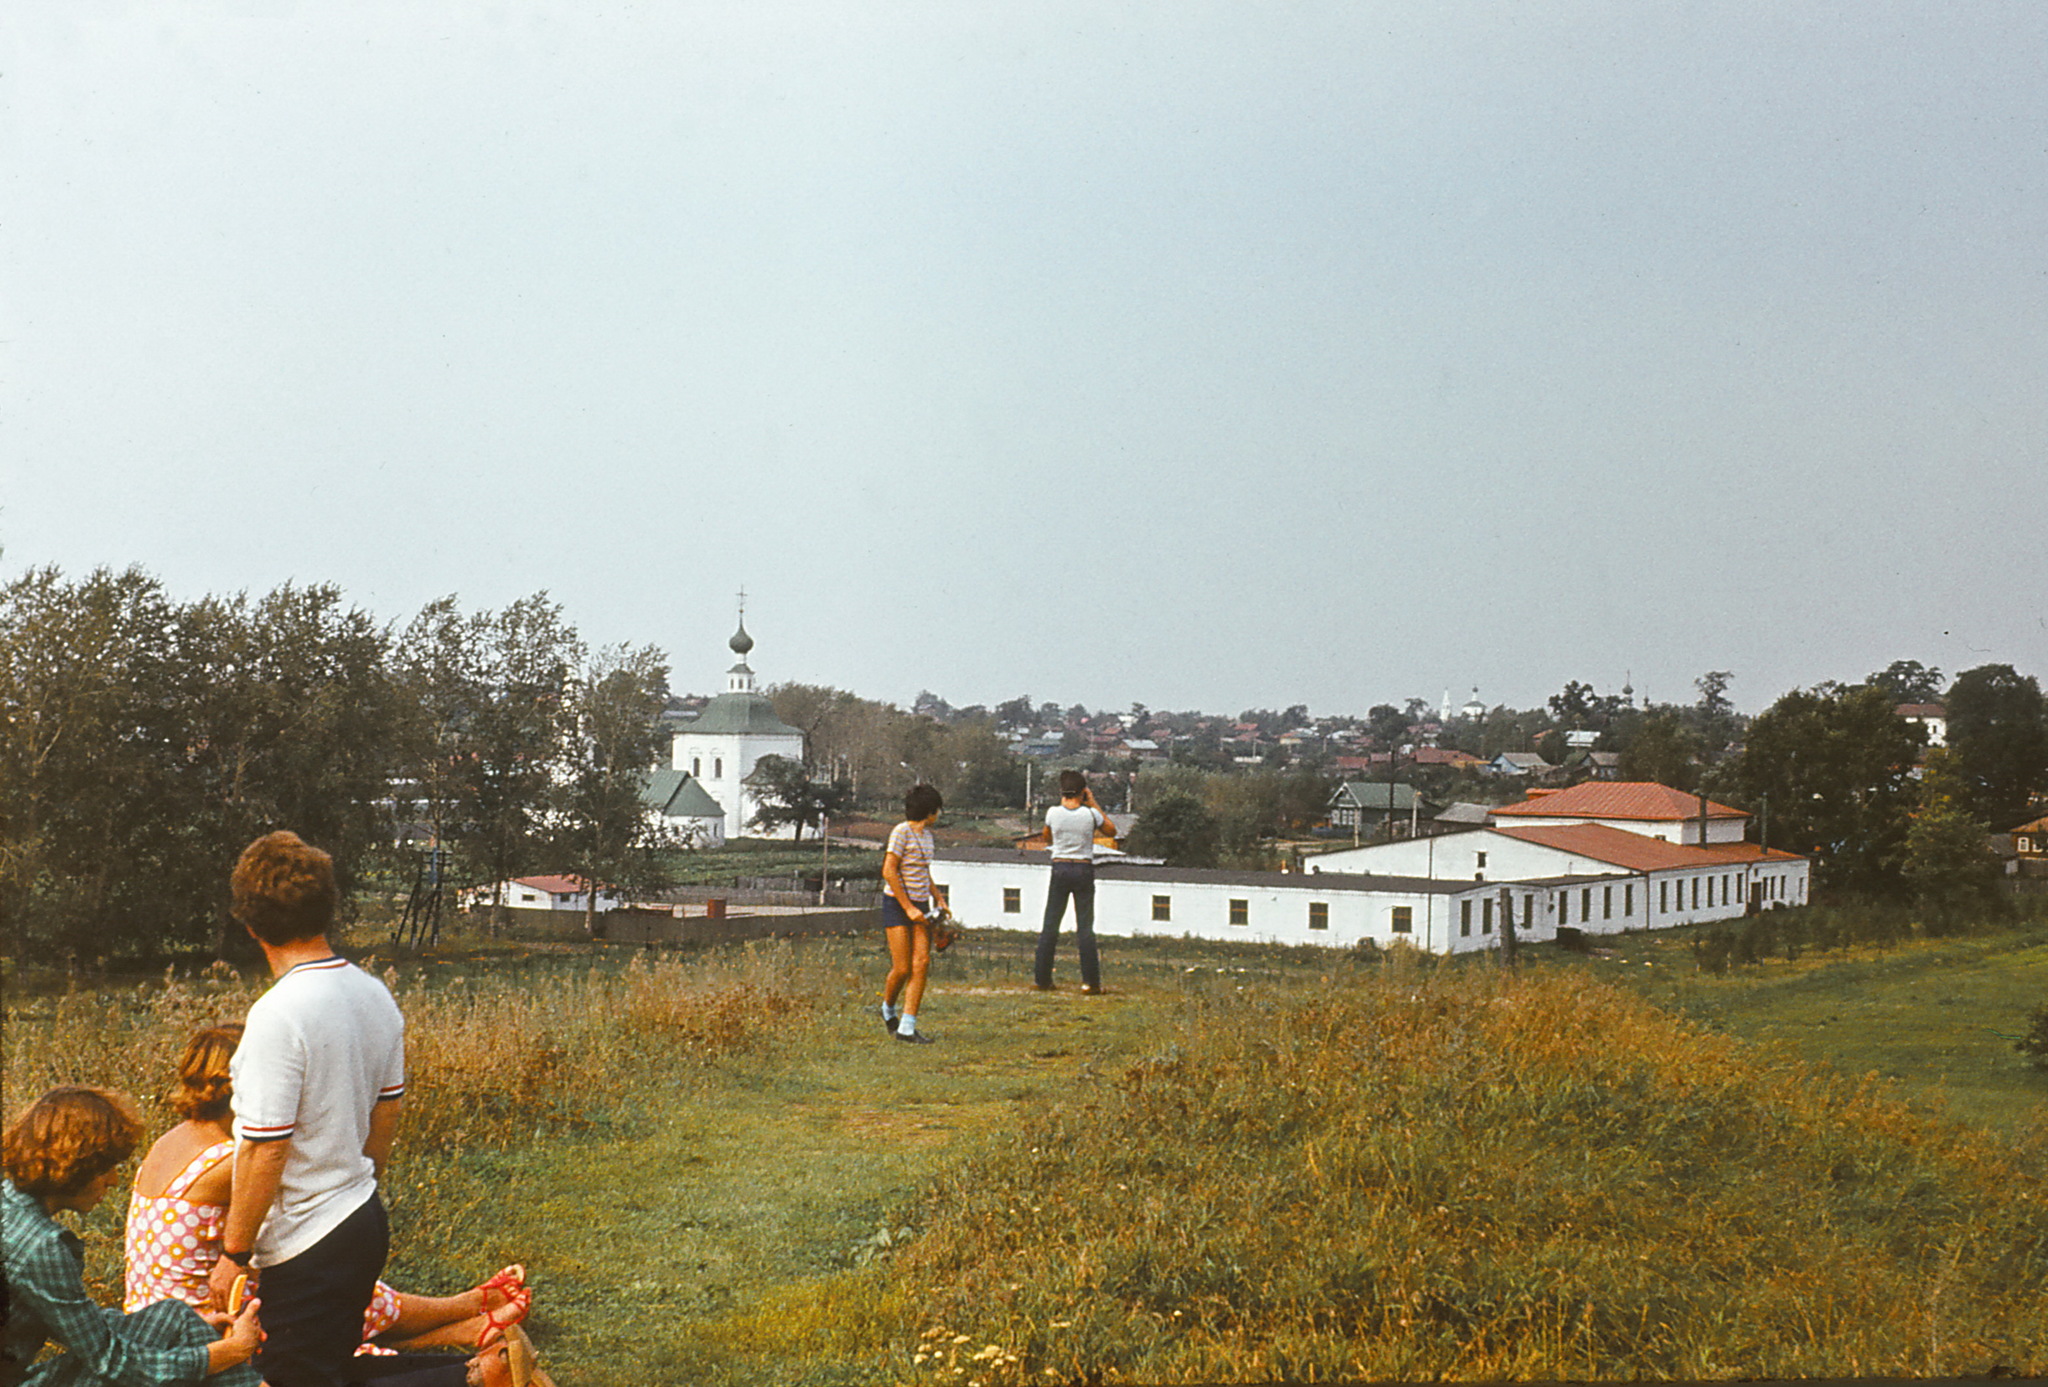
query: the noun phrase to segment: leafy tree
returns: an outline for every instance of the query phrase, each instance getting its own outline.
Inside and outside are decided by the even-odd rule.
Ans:
[[[1560,724],[1568,728],[1579,729],[1589,726],[1598,706],[1598,698],[1592,686],[1576,681],[1568,681],[1561,692],[1548,698],[1548,707]]]
[[[763,756],[745,780],[759,807],[751,822],[770,834],[783,825],[792,826],[792,838],[800,838],[805,827],[820,828],[823,817],[841,813],[851,802],[851,787],[844,782],[826,783],[813,780],[802,763],[780,756]]]
[[[547,849],[548,813],[558,778],[565,778],[577,719],[571,697],[572,674],[584,656],[581,642],[556,605],[539,592],[498,612],[462,616],[451,596],[429,604],[400,638],[398,661],[402,679],[416,702],[414,755],[423,801],[436,833],[454,835],[471,872],[485,882],[502,883]]]
[[[1899,884],[1909,812],[1917,801],[1911,774],[1925,734],[1895,716],[1889,694],[1870,686],[1824,687],[1788,692],[1750,724],[1743,754],[1725,775],[1728,795],[1752,811],[1768,805],[1771,844],[1816,856],[1819,880],[1826,885],[1876,891]]]
[[[995,713],[995,719],[999,727],[1011,730],[1029,727],[1034,722],[1035,711],[1030,696],[1026,694],[998,704]]]
[[[1694,681],[1699,694],[1697,725],[1702,744],[1702,753],[1708,760],[1718,760],[1723,750],[1735,738],[1739,725],[1726,691],[1733,678],[1730,671],[1717,670],[1707,672]]]
[[[1220,845],[1220,834],[1216,816],[1196,797],[1183,791],[1170,791],[1153,800],[1143,809],[1126,843],[1134,855],[1163,858],[1168,865],[1183,867],[1207,867],[1215,865]]]
[[[1367,716],[1367,726],[1370,734],[1377,743],[1384,746],[1396,746],[1403,741],[1413,720],[1408,714],[1389,704],[1380,704],[1369,708]]]
[[[274,828],[289,827],[333,854],[344,901],[360,870],[394,838],[389,785],[401,755],[402,699],[389,674],[389,636],[368,613],[345,607],[339,589],[325,585],[302,588],[286,584],[251,606],[243,598],[203,600],[185,612],[186,648],[203,654],[194,667],[206,680],[188,701],[193,769],[203,772],[209,812],[225,849]]]
[[[1963,809],[1965,787],[1953,752],[1938,749],[1927,754],[1917,808],[1912,815],[1905,842],[1904,875],[1916,898],[1929,913],[1926,923],[1931,933],[1948,934],[1961,911],[1984,902],[1995,887],[1995,862],[1987,850],[1988,826]]]
[[[1958,675],[1947,697],[1947,741],[1956,754],[1956,769],[1962,783],[1961,801],[1966,811],[2002,829],[2026,818],[2034,794],[2048,786],[2048,707],[2035,677],[2019,675],[2009,664],[1984,665]]]
[[[677,834],[647,809],[641,797],[649,773],[666,749],[667,736],[658,723],[667,699],[665,658],[654,648],[619,646],[606,647],[584,665],[570,689],[570,710],[574,722],[569,772],[556,789],[555,839],[557,855],[584,882],[611,887],[636,897],[651,894],[670,884],[666,854],[680,844]],[[596,889],[586,892],[586,931],[595,934]]]
[[[0,750],[0,906],[12,949],[52,959],[134,957],[161,946],[195,945],[208,939],[211,896],[194,897],[180,866],[204,841],[195,835],[196,797],[178,770],[187,744],[177,724],[182,693],[198,682],[184,673],[177,608],[154,579],[135,567],[119,574],[103,568],[73,583],[53,567],[31,571],[0,590],[0,708],[6,718]]]
[[[1700,741],[1675,711],[1661,708],[1642,717],[1630,741],[1621,751],[1619,769],[1622,780],[1649,781],[1688,791],[1697,788],[1699,776],[1696,762]]]
[[[996,808],[1019,804],[1024,792],[1024,765],[1014,756],[1009,745],[986,720],[962,723],[947,729],[933,747],[938,761],[933,780],[951,805],[962,808]]]
[[[1926,704],[1938,702],[1942,697],[1943,682],[1940,670],[1913,660],[1894,660],[1885,670],[1869,675],[1864,682],[1883,689],[1899,704]]]
[[[8,827],[0,857],[0,887],[16,943],[93,960],[153,958],[169,951],[236,942],[225,930],[226,876],[238,850],[259,831],[288,825],[334,854],[343,887],[390,835],[387,787],[398,750],[398,706],[386,675],[387,636],[366,614],[344,608],[334,588],[285,586],[253,604],[242,596],[179,606],[142,571],[96,572],[75,584],[46,568],[7,586],[0,605],[0,706],[8,710],[0,793]]]

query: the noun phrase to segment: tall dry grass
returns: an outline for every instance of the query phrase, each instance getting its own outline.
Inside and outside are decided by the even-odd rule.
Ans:
[[[837,980],[824,977],[785,944],[771,941],[682,959],[636,955],[627,966],[511,975],[480,969],[475,976],[430,984],[422,974],[372,966],[391,988],[407,1022],[408,1092],[397,1152],[384,1184],[396,1218],[406,1209],[427,1247],[465,1263],[463,1219],[477,1200],[472,1182],[452,1180],[448,1171],[467,1154],[612,1122],[651,1077],[716,1059],[779,1028],[802,1023]],[[174,1081],[177,1055],[191,1031],[211,1022],[241,1019],[269,978],[241,978],[219,965],[205,973],[115,989],[85,989],[10,1000],[6,1013],[4,1103],[8,1114],[60,1082],[100,1084],[134,1096],[147,1121],[143,1149],[176,1120],[162,1100]],[[125,1198],[108,1199],[86,1222],[88,1233],[112,1240],[116,1258]],[[118,1285],[119,1266],[92,1263],[94,1289],[104,1295]]]
[[[925,1213],[926,1235],[896,1263],[897,1292],[924,1309],[915,1346],[895,1353],[906,1376],[948,1382],[1515,1379],[2048,1373],[2048,1130],[2020,1145],[1920,1116],[1884,1091],[1697,1028],[1577,974],[1522,976],[1476,967],[1314,989],[1292,1001],[1197,1003],[1158,1053],[1074,1094],[999,1148],[940,1181]]]

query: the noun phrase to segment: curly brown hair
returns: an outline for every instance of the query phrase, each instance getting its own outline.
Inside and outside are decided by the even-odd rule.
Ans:
[[[111,1090],[84,1086],[61,1086],[47,1092],[19,1114],[0,1139],[0,1160],[15,1188],[33,1197],[70,1196],[121,1164],[134,1152],[144,1128],[133,1104],[124,1096]]]
[[[241,853],[232,875],[232,915],[264,943],[280,945],[324,935],[333,924],[337,895],[331,856],[287,830],[278,830],[257,839]]]
[[[241,1023],[223,1023],[202,1028],[188,1040],[178,1063],[178,1084],[167,1097],[168,1104],[184,1120],[223,1121],[230,1115],[232,1094],[230,1062],[245,1028]]]

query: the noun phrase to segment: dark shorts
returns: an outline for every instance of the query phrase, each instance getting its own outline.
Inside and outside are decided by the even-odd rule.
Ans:
[[[929,924],[931,901],[917,901],[916,905],[928,917],[923,921],[912,921],[907,915],[901,905],[893,894],[884,894],[882,906],[882,915],[885,928],[896,928],[909,927],[915,924]]]

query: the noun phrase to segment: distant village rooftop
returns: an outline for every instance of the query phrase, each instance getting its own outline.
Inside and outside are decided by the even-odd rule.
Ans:
[[[1492,809],[1494,818],[1531,817],[1573,817],[1657,821],[1679,821],[1699,818],[1700,797],[1653,782],[1613,782],[1589,781],[1556,791],[1535,791],[1523,802]],[[1746,812],[1708,800],[1707,818],[1747,820]]]

